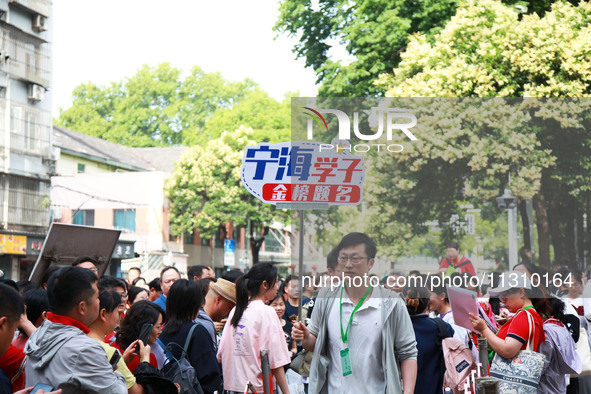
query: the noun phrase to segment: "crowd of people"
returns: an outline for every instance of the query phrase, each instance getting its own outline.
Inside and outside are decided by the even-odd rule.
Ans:
[[[476,293],[483,314],[469,314],[470,328],[456,324],[447,287],[416,271],[407,273],[397,268],[375,285],[367,281],[315,288],[310,281],[300,284],[297,275],[280,279],[275,265],[258,263],[245,272],[230,269],[217,279],[211,267],[193,266],[184,274],[172,265],[163,269],[159,277],[147,282],[138,267],[129,270],[127,280],[108,276],[98,277],[97,262],[89,257],[79,257],[70,267],[50,268],[39,287],[26,281],[3,280],[0,284],[0,393],[29,393],[37,384],[44,384],[45,393],[179,393],[172,366],[183,358],[195,377],[189,382],[197,393],[262,393],[267,382],[279,393],[443,393],[447,385],[442,339],[453,338],[469,351],[469,365],[479,364],[479,338],[486,338],[490,362],[495,357],[511,360],[526,348],[545,355],[544,368],[537,390],[542,393],[591,393],[591,374],[581,352],[589,349],[586,321],[591,318],[591,298],[583,297],[586,276],[559,260],[558,266],[547,286],[536,280],[549,274],[531,263],[518,264],[512,272],[491,276],[492,283],[474,285],[476,270],[468,258],[460,255],[458,243],[450,242],[439,268],[439,277],[461,278],[461,286]],[[378,250],[373,240],[364,233],[350,233],[328,254],[326,277],[353,278],[369,277]],[[270,377],[263,374],[260,351],[267,350]],[[410,276],[424,280],[407,281]]]

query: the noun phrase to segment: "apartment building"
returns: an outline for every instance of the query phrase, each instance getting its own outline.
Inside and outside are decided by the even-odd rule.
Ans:
[[[0,0],[0,268],[8,277],[19,280],[26,277],[31,265],[36,259],[50,222],[49,198],[50,180],[55,164],[51,143],[51,56],[52,7],[50,0]]]

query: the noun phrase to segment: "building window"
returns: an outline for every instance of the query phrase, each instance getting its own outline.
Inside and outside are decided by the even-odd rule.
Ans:
[[[77,165],[77,172],[80,173],[84,173],[85,171],[85,164],[79,163]]]
[[[90,226],[94,226],[94,210],[78,210],[74,212],[73,220],[73,224]]]
[[[284,253],[284,244],[280,241],[283,236],[282,232],[272,229],[268,233],[265,237],[265,245],[264,247],[266,252]]]
[[[114,210],[114,228],[123,230],[125,232],[135,232],[135,209],[121,209],[119,210]]]
[[[38,125],[37,116],[31,113],[27,113],[25,121],[25,148],[29,150],[36,151],[38,147],[38,142],[39,138],[38,133],[38,129],[37,131]]]
[[[192,244],[194,243],[195,235],[194,231],[192,232],[188,232],[184,234],[184,243],[187,244]]]

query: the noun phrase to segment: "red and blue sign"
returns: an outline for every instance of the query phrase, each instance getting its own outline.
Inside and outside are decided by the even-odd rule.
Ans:
[[[350,152],[336,149],[331,145],[310,141],[298,141],[273,144],[261,143],[256,146],[246,146],[244,153],[241,171],[241,180],[250,193],[264,202],[273,204],[282,203],[326,203],[330,205],[358,205],[362,199],[362,187],[365,174],[362,157],[353,156]]]

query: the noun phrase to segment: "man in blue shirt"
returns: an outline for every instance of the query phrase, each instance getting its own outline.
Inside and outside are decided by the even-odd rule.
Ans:
[[[160,282],[162,293],[158,299],[154,303],[161,307],[166,312],[166,298],[171,287],[173,283],[181,278],[180,274],[177,268],[173,266],[169,266],[164,268],[161,272],[160,277]]]

